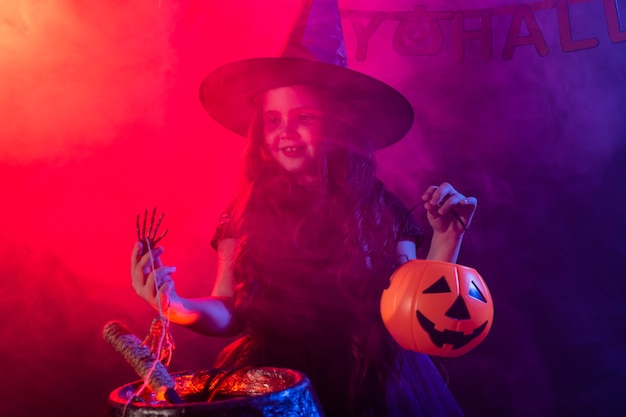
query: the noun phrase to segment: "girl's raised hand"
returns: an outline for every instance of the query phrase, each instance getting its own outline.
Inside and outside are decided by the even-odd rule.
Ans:
[[[424,202],[428,220],[435,234],[441,234],[460,239],[471,222],[477,206],[477,199],[474,197],[467,197],[456,190],[451,184],[444,182],[438,186],[432,185],[428,187],[422,197]]]

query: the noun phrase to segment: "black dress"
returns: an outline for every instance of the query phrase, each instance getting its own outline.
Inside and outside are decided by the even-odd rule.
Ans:
[[[249,365],[288,368],[304,372],[311,381],[327,417],[444,416],[462,416],[460,409],[428,356],[400,348],[384,328],[379,311],[380,296],[395,266],[395,241],[412,240],[419,245],[424,237],[403,203],[379,184],[385,209],[380,224],[389,226],[387,235],[351,236],[346,232],[345,213],[337,213],[316,205],[316,199],[306,188],[290,186],[276,195],[260,189],[263,199],[250,198],[244,221],[235,227],[232,223],[231,210],[226,210],[220,220],[212,243],[215,248],[220,239],[234,237],[244,239],[238,251],[242,265],[235,268],[235,310],[245,322],[244,335],[225,348],[216,359],[214,367],[229,368]],[[349,246],[360,247],[373,239],[383,239],[391,237],[381,250],[369,250],[370,256],[352,261]]]

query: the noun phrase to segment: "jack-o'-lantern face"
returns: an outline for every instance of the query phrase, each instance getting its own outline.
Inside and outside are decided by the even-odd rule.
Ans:
[[[457,357],[473,349],[485,338],[491,327],[493,319],[493,305],[490,293],[483,279],[474,269],[451,263],[433,261],[413,260],[403,265],[392,275],[390,285],[383,293],[381,300],[381,314],[384,322],[390,333],[401,346],[407,349],[437,356]]]

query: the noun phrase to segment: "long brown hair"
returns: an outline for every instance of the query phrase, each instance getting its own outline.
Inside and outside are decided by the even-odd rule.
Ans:
[[[324,116],[322,122],[322,141],[314,171],[317,180],[308,185],[308,191],[316,196],[313,211],[323,207],[332,212],[333,216],[341,218],[343,242],[348,269],[358,265],[372,271],[376,266],[376,261],[386,262],[395,252],[395,240],[399,225],[387,216],[384,187],[377,178],[372,144],[359,140],[359,126],[349,106],[324,91],[318,90],[322,99]],[[264,143],[263,122],[260,100],[257,100],[257,112],[250,126],[247,145],[244,151],[244,181],[233,206],[231,215],[236,226],[240,227],[252,205],[260,203],[250,200],[255,196],[262,198],[267,197],[256,192],[260,189],[267,190],[268,184],[274,183],[279,187],[292,187],[294,177],[286,172],[271,156]]]
[[[329,265],[329,269],[324,269],[342,292],[349,294],[345,308],[355,310],[342,312],[338,317],[349,317],[358,323],[365,320],[368,324],[359,330],[347,335],[350,348],[350,373],[347,377],[349,404],[359,404],[363,387],[371,393],[371,386],[381,386],[395,360],[396,351],[383,327],[378,311],[380,296],[393,270],[399,225],[387,206],[386,191],[377,177],[372,145],[359,141],[358,125],[346,106],[325,94],[323,98],[322,142],[315,170],[318,180],[302,186],[294,175],[288,173],[274,161],[265,147],[263,136],[263,124],[260,108],[250,127],[248,144],[244,154],[244,184],[232,209],[231,216],[240,238],[234,261],[235,283],[235,309],[246,319],[255,321],[255,314],[247,314],[256,293],[261,292],[275,279],[273,270],[292,260],[305,264],[308,259],[313,259],[313,268],[317,275],[319,265]],[[328,245],[320,244],[309,246],[302,243],[316,226],[331,235]],[[293,250],[288,259],[265,247],[280,239],[285,239]],[[284,207],[294,207],[304,213],[292,227],[282,227],[288,221]],[[306,266],[295,265],[293,281],[307,274]],[[271,326],[279,324],[257,323],[257,326]],[[266,260],[268,253],[276,262]],[[324,228],[323,223],[331,223],[332,227]],[[333,334],[339,338],[345,335]],[[316,275],[314,279],[323,279]]]

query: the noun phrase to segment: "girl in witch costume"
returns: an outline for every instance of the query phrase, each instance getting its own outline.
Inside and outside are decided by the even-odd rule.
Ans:
[[[416,249],[422,242],[423,234],[404,205],[376,179],[372,152],[397,142],[409,131],[413,120],[412,106],[398,91],[373,78],[346,68],[342,37],[328,35],[329,28],[341,29],[338,13],[329,26],[329,10],[324,11],[323,35],[318,34],[314,48],[307,45],[297,26],[282,56],[238,61],[217,69],[204,79],[200,93],[203,106],[216,121],[248,139],[245,157],[245,183],[234,202],[224,211],[212,241],[218,261],[216,282],[210,297],[192,299],[177,295],[171,275],[175,268],[161,265],[162,247],[151,251],[158,268],[152,273],[146,270],[151,254],[141,255],[141,243],[135,245],[130,263],[134,289],[144,300],[156,307],[154,280],[169,297],[171,320],[208,336],[242,336],[221,352],[214,367],[267,366],[299,370],[309,377],[327,416],[458,416],[463,415],[428,356],[400,348],[386,331],[379,312],[381,295],[397,265],[416,258]],[[433,236],[427,258],[455,263],[465,229],[451,212],[455,211],[468,226],[476,207],[476,198],[463,196],[448,183],[429,187],[422,195]],[[315,20],[310,6],[305,20],[310,27]]]

